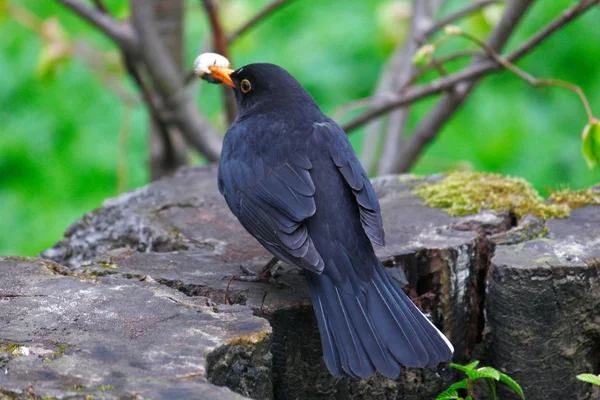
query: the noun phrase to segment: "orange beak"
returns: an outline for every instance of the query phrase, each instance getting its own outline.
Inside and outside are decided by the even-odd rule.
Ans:
[[[226,85],[230,86],[231,87],[235,87],[235,85],[230,76],[234,71],[234,70],[227,68],[223,68],[215,66],[208,66],[209,70],[211,71],[211,75]]]

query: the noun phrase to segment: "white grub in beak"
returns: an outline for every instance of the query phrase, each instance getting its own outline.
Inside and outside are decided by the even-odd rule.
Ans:
[[[223,83],[234,88],[234,84],[229,76],[233,71],[230,67],[230,63],[228,59],[221,55],[216,53],[203,53],[196,58],[194,62],[194,73],[199,77],[212,83]]]

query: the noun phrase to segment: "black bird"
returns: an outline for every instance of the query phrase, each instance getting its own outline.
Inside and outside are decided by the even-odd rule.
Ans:
[[[218,171],[218,186],[229,207],[247,231],[277,258],[304,269],[318,323],[326,365],[333,375],[365,378],[377,371],[390,378],[398,377],[401,364],[413,367],[433,367],[452,358],[453,348],[446,338],[390,279],[375,254],[372,243],[384,246],[384,233],[378,200],[369,180],[342,128],[321,112],[316,102],[295,78],[280,67],[272,64],[251,64],[235,70],[213,67],[213,78],[233,87],[239,113],[225,135]]]

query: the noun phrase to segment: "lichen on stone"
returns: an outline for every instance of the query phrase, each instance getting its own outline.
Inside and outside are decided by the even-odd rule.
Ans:
[[[563,218],[569,216],[571,209],[590,204],[600,204],[600,194],[590,189],[575,192],[565,191],[556,192],[551,195],[552,202],[545,202],[532,185],[523,179],[498,174],[477,172],[458,171],[448,174],[446,178],[436,183],[426,183],[416,186],[412,192],[422,198],[426,205],[442,209],[452,216],[459,216],[477,213],[484,209],[501,210],[510,210],[519,218],[524,215],[530,213],[543,219],[554,218]]]
[[[237,336],[227,341],[227,344],[232,346],[239,345],[253,345],[263,341],[271,333],[265,330],[266,331],[259,331]]]

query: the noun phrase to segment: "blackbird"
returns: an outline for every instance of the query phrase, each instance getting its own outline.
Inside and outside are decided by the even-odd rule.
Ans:
[[[211,66],[211,80],[220,81],[232,87],[237,101],[238,115],[225,135],[218,171],[218,187],[229,207],[246,230],[276,257],[290,264],[304,269],[319,328],[326,366],[333,375],[365,378],[377,371],[389,378],[398,378],[401,364],[413,367],[433,367],[452,358],[453,347],[443,334],[424,316],[403,291],[392,282],[375,254],[372,243],[384,246],[384,233],[379,202],[370,182],[342,128],[321,112],[316,102],[294,77],[280,67],[272,64],[250,64],[236,70]]]

